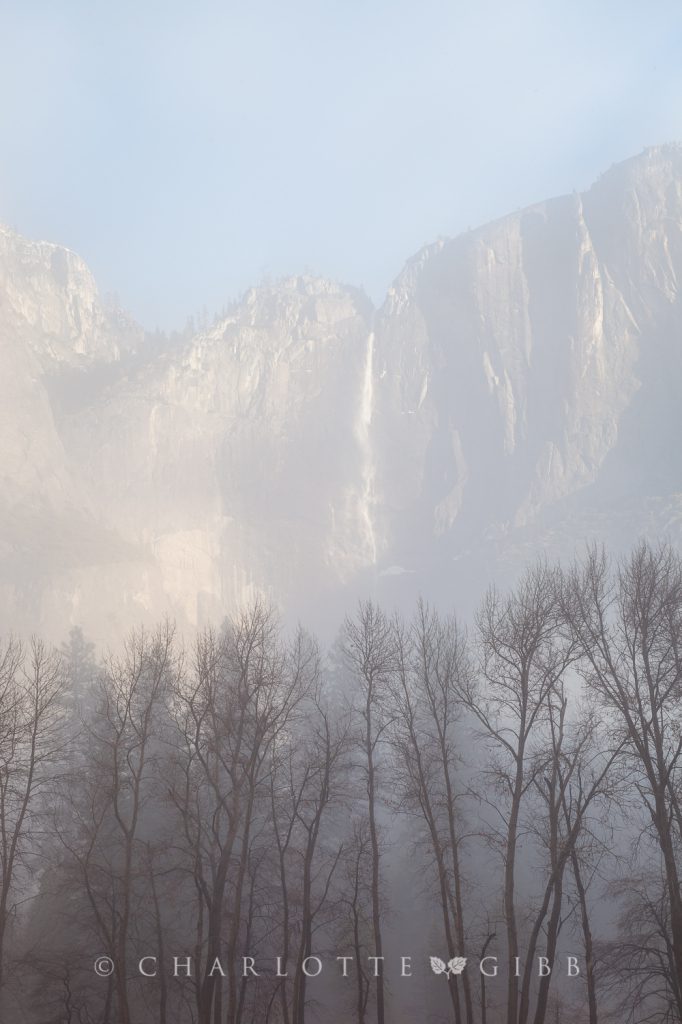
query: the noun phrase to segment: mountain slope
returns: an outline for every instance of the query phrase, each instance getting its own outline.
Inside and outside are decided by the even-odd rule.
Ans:
[[[184,625],[219,618],[240,601],[262,592],[325,630],[347,602],[366,592],[399,604],[419,593],[467,608],[492,576],[507,577],[537,550],[567,556],[588,537],[626,546],[641,532],[680,539],[682,460],[679,453],[682,307],[677,296],[682,273],[682,150],[664,146],[611,169],[585,194],[553,199],[459,237],[429,246],[407,263],[378,312],[359,291],[308,276],[254,289],[216,326],[165,352],[145,348],[141,331],[120,313],[105,310],[85,266],[65,250],[0,233],[0,397],[2,401],[0,597],[7,624],[58,634],[77,620],[101,640],[132,622],[170,612]]]

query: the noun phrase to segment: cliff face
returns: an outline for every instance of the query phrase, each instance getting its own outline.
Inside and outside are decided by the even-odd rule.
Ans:
[[[102,519],[146,550],[172,607],[192,622],[208,617],[218,619],[237,601],[262,594],[294,605],[303,594],[350,579],[373,559],[362,509],[363,496],[358,469],[365,441],[361,422],[370,308],[360,294],[317,279],[296,279],[250,293],[228,318],[175,353],[163,356],[109,388],[97,406],[88,406],[65,419],[63,431],[68,446],[94,487]],[[140,594],[142,605],[155,610],[154,594]]]
[[[610,171],[587,193],[549,201],[457,238],[430,246],[409,261],[377,313],[359,291],[310,277],[252,290],[226,319],[182,345],[160,352],[144,345],[141,331],[120,313],[104,309],[86,266],[70,252],[0,231],[0,473],[0,605],[8,625],[58,634],[77,621],[101,640],[129,623],[171,612],[184,625],[218,619],[239,601],[264,593],[320,627],[332,622],[346,602],[366,592],[398,604],[417,593],[466,606],[494,574],[504,578],[536,551],[569,555],[584,539],[602,538],[618,548],[642,532],[679,538],[682,483],[679,449],[682,317],[677,284],[682,272],[682,151],[673,147],[650,151]]]
[[[679,437],[682,315],[677,284],[682,268],[682,153],[673,148],[649,152],[610,171],[587,193],[549,201],[459,238],[430,247],[413,260],[398,279],[379,317],[378,387],[381,392],[381,499],[394,540],[407,550],[423,537],[451,559],[471,547],[503,557],[521,543],[528,547],[558,544],[564,554],[586,537],[615,535],[624,526],[623,543],[642,530],[675,532],[669,519],[682,483]]]

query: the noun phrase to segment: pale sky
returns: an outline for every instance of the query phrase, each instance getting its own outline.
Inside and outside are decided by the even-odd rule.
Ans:
[[[610,165],[657,143],[682,139],[682,5],[676,2],[446,0],[192,0],[0,0],[0,220],[31,238],[43,238],[72,247],[89,263],[103,292],[117,292],[122,303],[148,328],[178,326],[204,307],[214,312],[265,277],[310,271],[364,287],[377,303],[409,255],[440,235],[452,235],[543,198],[586,187]]]

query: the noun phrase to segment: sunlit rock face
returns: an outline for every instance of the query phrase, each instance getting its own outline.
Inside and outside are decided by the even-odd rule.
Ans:
[[[424,578],[420,588],[444,598],[480,591],[481,583],[495,576],[509,577],[533,553],[570,555],[587,540],[604,539],[618,548],[643,532],[677,538],[682,471],[679,443],[682,407],[675,396],[682,381],[681,311],[676,286],[682,270],[682,155],[677,147],[654,150],[611,170],[587,193],[548,201],[455,239],[430,246],[410,261],[395,283],[377,319],[375,440],[377,455],[377,500],[382,520],[377,532],[388,538],[393,560]]]
[[[227,318],[180,349],[135,370],[108,389],[97,406],[88,406],[65,418],[63,430],[67,445],[93,487],[101,518],[147,552],[156,572],[148,581],[159,585],[173,607],[189,622],[219,619],[238,602],[262,594],[293,607],[307,593],[349,582],[373,559],[371,531],[365,516],[362,468],[366,438],[362,423],[370,308],[362,294],[313,278],[299,278],[250,292]],[[155,594],[141,587],[140,602],[155,612]]]
[[[35,355],[43,371],[55,372],[66,367],[83,367],[115,361],[140,342],[143,331],[121,312],[104,307],[92,275],[83,261],[71,251],[47,242],[29,242],[0,225],[0,321],[4,346],[7,341],[20,342]]]
[[[7,628],[41,629],[56,637],[77,621],[101,641],[132,624],[170,614],[184,627],[219,619],[241,602],[263,594],[297,617],[330,633],[345,605],[366,594],[406,607],[417,593],[467,610],[492,577],[507,581],[537,553],[569,557],[585,540],[602,539],[620,549],[642,533],[679,539],[682,493],[681,317],[677,283],[682,273],[682,152],[666,146],[611,169],[586,193],[548,201],[455,239],[430,245],[407,263],[378,312],[360,291],[311,277],[298,277],[252,290],[215,326],[164,348],[145,342],[143,332],[119,311],[106,308],[86,267],[73,253],[0,230],[0,529],[0,605]]]

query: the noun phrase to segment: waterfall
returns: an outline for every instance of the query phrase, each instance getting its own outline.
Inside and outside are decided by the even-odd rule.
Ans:
[[[360,512],[372,564],[376,564],[377,554],[372,509],[374,502],[375,470],[371,439],[371,428],[373,409],[373,376],[374,332],[370,332],[367,339],[367,345],[359,417],[356,433],[362,452],[362,483],[360,495]]]

